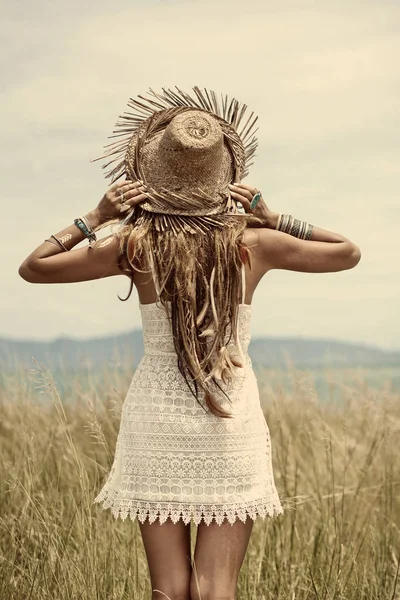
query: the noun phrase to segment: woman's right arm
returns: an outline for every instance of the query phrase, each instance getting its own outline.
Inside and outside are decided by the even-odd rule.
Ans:
[[[241,203],[247,213],[255,214],[265,223],[264,227],[254,229],[258,235],[258,242],[254,247],[259,257],[264,273],[272,269],[280,269],[304,272],[322,273],[329,272],[335,272],[354,268],[361,259],[361,252],[358,246],[342,235],[314,226],[310,240],[303,240],[286,233],[276,230],[279,214],[270,210],[262,198],[254,210],[250,210],[251,199],[257,190],[250,186],[239,183],[230,186],[233,198]]]

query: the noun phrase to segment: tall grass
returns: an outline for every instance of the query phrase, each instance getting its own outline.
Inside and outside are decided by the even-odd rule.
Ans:
[[[399,459],[400,397],[387,380],[379,389],[368,388],[360,372],[354,370],[352,382],[341,383],[326,370],[328,398],[318,398],[311,374],[287,365],[293,383],[288,393],[276,377],[270,385],[267,371],[259,380],[262,404],[271,433],[275,481],[286,512],[274,520],[256,521],[245,560],[240,574],[238,600],[356,600],[400,599],[399,568],[400,542],[400,463]],[[5,600],[150,600],[151,589],[144,550],[137,522],[117,521],[93,502],[112,463],[121,407],[132,373],[130,369],[121,370],[105,369],[101,383],[89,372],[69,380],[68,391],[61,397],[51,375],[43,366],[36,364],[32,372],[21,372],[6,376],[1,390],[0,575],[0,599]],[[196,527],[192,524],[192,550],[195,542]]]

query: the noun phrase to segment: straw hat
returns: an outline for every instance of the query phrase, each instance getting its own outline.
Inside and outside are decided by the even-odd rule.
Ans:
[[[135,180],[142,179],[148,200],[141,203],[140,208],[153,213],[191,217],[217,215],[224,213],[238,213],[236,203],[231,197],[228,185],[235,181],[240,181],[247,175],[257,144],[255,124],[258,118],[252,113],[245,120],[246,106],[222,94],[220,103],[214,91],[201,90],[195,85],[194,96],[180,90],[162,89],[162,93],[157,93],[150,89],[148,93],[149,98],[139,95],[137,99],[129,99],[128,106],[135,112],[124,112],[115,126],[113,138],[121,138],[105,146],[106,152],[91,162],[114,157],[103,166],[103,170],[116,163],[106,174],[114,182],[122,176]]]

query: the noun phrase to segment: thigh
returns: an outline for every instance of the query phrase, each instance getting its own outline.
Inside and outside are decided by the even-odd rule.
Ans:
[[[157,589],[171,598],[186,600],[190,598],[191,559],[190,552],[190,524],[186,525],[181,520],[175,524],[168,518],[166,522],[161,525],[158,519],[150,524],[148,520],[139,524],[148,563],[149,567],[152,590]],[[162,594],[153,593],[152,598],[163,598]]]
[[[213,522],[209,525],[202,523],[198,526],[191,583],[192,600],[200,598],[225,597],[234,597],[240,570],[245,556],[254,523],[248,516],[245,523],[237,519],[233,525],[226,520],[220,525]]]

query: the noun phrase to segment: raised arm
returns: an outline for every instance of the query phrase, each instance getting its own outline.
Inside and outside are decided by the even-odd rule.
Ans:
[[[310,239],[306,240],[298,238],[278,230],[276,230],[279,214],[270,210],[262,199],[254,211],[250,211],[250,201],[255,192],[255,188],[242,184],[231,186],[231,192],[235,199],[241,202],[246,212],[251,212],[263,220],[265,227],[256,229],[259,239],[256,248],[265,272],[272,269],[280,269],[313,273],[335,272],[350,269],[357,265],[361,257],[361,252],[358,246],[345,237],[337,233],[314,226]]]
[[[337,233],[314,226],[310,240],[303,240],[275,229],[279,214],[273,212],[266,228],[260,229],[259,248],[259,254],[266,270],[279,269],[313,273],[319,273],[336,272],[353,268],[357,265],[361,257],[361,252],[358,246],[345,237]]]
[[[91,280],[123,274],[118,265],[118,249],[119,243],[116,235],[112,235],[94,243],[92,248],[87,247],[72,250],[78,243],[85,239],[86,235],[74,224],[59,232],[38,246],[23,262],[19,268],[19,274],[25,280],[31,283],[67,283]],[[140,182],[134,182],[125,180],[112,186],[106,193],[96,208],[86,214],[85,218],[94,230],[98,229],[103,225],[111,220],[120,219],[134,205],[144,200],[146,196],[141,193]],[[121,193],[123,192],[123,204]]]

